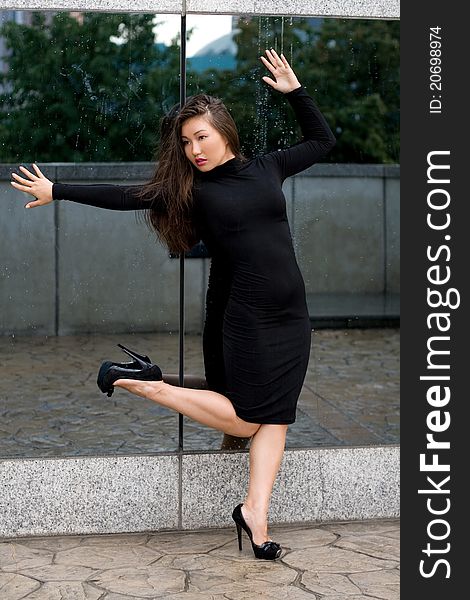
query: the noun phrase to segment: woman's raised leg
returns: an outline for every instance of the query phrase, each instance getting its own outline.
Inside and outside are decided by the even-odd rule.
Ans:
[[[288,425],[268,424],[262,424],[252,439],[250,447],[250,472],[248,492],[242,508],[242,512],[246,522],[252,531],[254,543],[259,545],[269,539],[268,532],[267,518],[272,490],[283,456]]]
[[[118,379],[113,385],[124,389],[139,396],[149,399],[161,405],[174,410],[198,422],[233,436],[242,437],[252,437],[261,425],[244,421],[237,416],[230,400],[221,394],[212,391],[173,386],[162,381],[146,381],[126,379]]]

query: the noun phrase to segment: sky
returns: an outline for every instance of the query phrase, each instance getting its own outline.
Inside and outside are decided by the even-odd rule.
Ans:
[[[189,57],[193,55],[205,45],[231,31],[232,16],[228,15],[187,15],[186,22],[187,31],[194,27],[194,31],[190,39],[187,43],[187,56]],[[180,15],[158,15],[158,21],[163,23],[156,28],[157,41],[169,44],[179,31],[180,27]]]

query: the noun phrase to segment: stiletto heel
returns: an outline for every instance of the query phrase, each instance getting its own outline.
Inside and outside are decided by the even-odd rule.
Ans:
[[[244,518],[241,510],[242,504],[238,504],[233,511],[232,517],[235,522],[237,529],[239,548],[240,552],[242,550],[241,533],[241,529],[243,528],[249,537],[255,557],[261,559],[270,560],[274,560],[280,557],[282,552],[282,547],[277,543],[273,541],[267,541],[260,545],[255,544],[253,541],[253,536],[250,528],[247,524]]]
[[[239,551],[242,551],[242,536],[241,532],[242,530],[241,526],[237,521],[236,524],[238,539]]]
[[[150,358],[138,354],[119,344],[117,345],[133,359],[133,363],[114,363],[110,361],[103,362],[99,370],[97,381],[98,388],[109,397],[114,393],[114,382],[120,379],[129,379],[147,381],[163,381],[161,369],[156,365],[151,363]]]
[[[116,345],[119,347],[127,354],[132,358],[137,361],[145,362],[149,364],[151,364],[151,359],[147,356],[140,355],[135,352],[130,350],[121,344],[119,343]]]
[[[136,369],[141,368],[144,364],[148,364],[148,365],[152,364],[151,359],[147,356],[143,356],[136,353],[132,351],[120,344],[116,345],[120,348],[133,359],[131,362],[118,362],[112,361],[113,365],[124,368],[132,368]]]

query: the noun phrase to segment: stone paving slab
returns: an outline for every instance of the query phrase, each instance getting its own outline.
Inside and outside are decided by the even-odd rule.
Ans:
[[[311,600],[399,600],[399,520],[363,521],[270,527],[270,535],[283,546],[283,556],[277,561],[255,560],[247,536],[243,535],[243,550],[239,553],[234,528],[186,532],[182,531],[94,536],[64,536],[41,538],[21,538],[0,542],[0,598],[7,600],[136,600],[150,599],[189,600]]]

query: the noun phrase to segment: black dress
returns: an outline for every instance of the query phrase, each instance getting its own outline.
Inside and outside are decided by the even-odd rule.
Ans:
[[[225,394],[231,401],[238,416],[248,422],[267,424],[289,424],[295,421],[297,402],[305,376],[310,354],[311,328],[306,302],[304,282],[295,257],[286,211],[286,202],[281,188],[285,178],[304,170],[326,154],[336,141],[322,115],[305,89],[301,87],[285,95],[292,105],[303,134],[303,140],[290,148],[269,153],[248,161],[234,158],[207,172],[195,171],[193,194],[193,217],[196,228],[212,257],[206,304],[206,318],[203,341],[206,376],[209,388]],[[138,186],[82,185],[53,184],[54,199],[67,199],[105,208],[128,210],[148,208],[147,204],[135,196]]]

